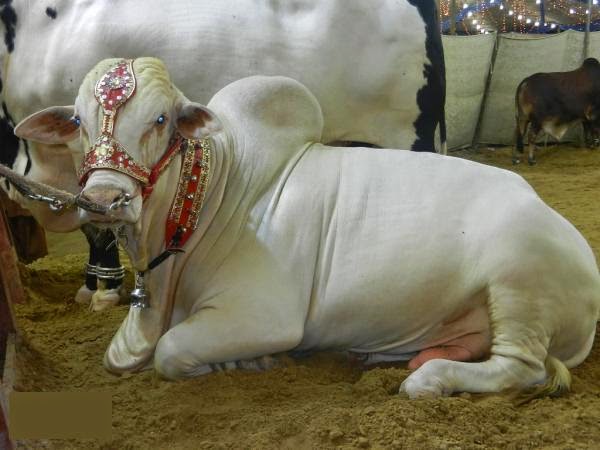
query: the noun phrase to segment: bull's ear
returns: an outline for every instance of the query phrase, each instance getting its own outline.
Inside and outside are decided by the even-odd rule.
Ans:
[[[43,110],[33,114],[23,120],[16,126],[14,131],[15,135],[24,139],[47,144],[64,144],[78,138],[79,134],[79,126],[77,121],[73,120],[74,110],[74,106],[55,106]]]
[[[222,126],[221,122],[214,113],[204,106],[193,102],[186,102],[180,107],[176,121],[176,126],[181,135],[187,139],[202,139],[214,135],[222,130]]]

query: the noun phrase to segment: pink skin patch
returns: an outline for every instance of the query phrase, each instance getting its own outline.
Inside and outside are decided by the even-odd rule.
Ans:
[[[443,345],[433,347],[422,350],[419,354],[409,361],[408,368],[413,370],[418,368],[428,361],[434,359],[442,359],[465,362],[479,360],[483,359],[489,355],[491,344],[488,333],[472,333],[453,340],[448,342]]]

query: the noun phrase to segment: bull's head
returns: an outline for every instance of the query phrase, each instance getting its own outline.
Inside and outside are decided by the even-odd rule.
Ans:
[[[153,58],[140,58],[133,61],[112,59],[101,61],[85,78],[81,86],[74,106],[51,107],[30,116],[18,125],[15,132],[21,137],[39,142],[52,144],[65,143],[79,137],[84,152],[83,161],[79,174],[82,187],[82,197],[88,201],[108,209],[110,214],[100,215],[87,211],[82,213],[83,219],[111,226],[127,223],[136,223],[140,218],[144,193],[152,189],[153,180],[152,170],[161,159],[176,135],[188,139],[203,139],[219,131],[222,125],[212,112],[202,105],[189,101],[171,82],[166,67],[160,60]]]

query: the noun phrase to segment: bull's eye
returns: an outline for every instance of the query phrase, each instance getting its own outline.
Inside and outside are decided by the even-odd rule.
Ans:
[[[163,124],[166,120],[165,116],[162,114],[156,119],[156,123],[159,124]]]
[[[79,127],[81,123],[81,120],[79,116],[75,116],[70,120],[78,127]]]

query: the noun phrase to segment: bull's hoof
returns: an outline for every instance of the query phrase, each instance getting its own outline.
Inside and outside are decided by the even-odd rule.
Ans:
[[[512,164],[515,165],[520,164],[521,160],[519,158],[513,157],[512,160]]]
[[[98,290],[93,295],[91,299],[90,308],[93,311],[100,311],[117,305],[120,301],[119,288],[116,289]]]
[[[401,384],[399,392],[405,392],[410,399],[423,398],[435,398],[448,395],[445,391],[440,381],[434,377],[428,379],[424,379],[416,372],[412,374]]]
[[[96,291],[90,289],[84,284],[78,291],[75,296],[75,302],[79,303],[80,304],[90,304],[90,302],[93,296]]]
[[[533,166],[537,164],[537,161],[534,159],[528,158],[528,164],[531,166]]]

